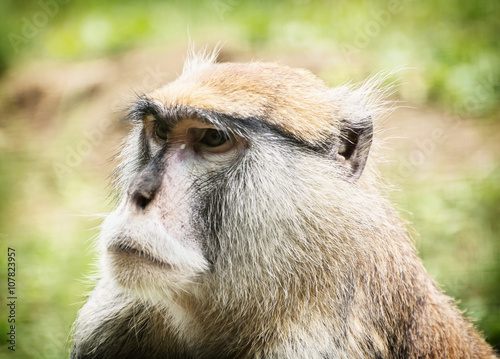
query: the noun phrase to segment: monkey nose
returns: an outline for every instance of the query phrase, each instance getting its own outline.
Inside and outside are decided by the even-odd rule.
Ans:
[[[130,201],[133,206],[139,211],[144,211],[153,200],[160,186],[158,179],[148,178],[149,176],[141,175],[133,181],[129,188],[128,195]]]

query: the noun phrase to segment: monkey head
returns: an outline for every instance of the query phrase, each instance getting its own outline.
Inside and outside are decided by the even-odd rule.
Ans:
[[[291,275],[299,282],[311,276],[311,267],[329,265],[324,246],[336,239],[329,231],[342,232],[344,221],[357,220],[345,202],[357,198],[351,194],[365,166],[372,138],[372,118],[367,105],[347,87],[329,88],[310,72],[271,63],[215,63],[207,61],[195,66],[188,66],[178,79],[155,91],[140,97],[128,116],[133,123],[133,128],[124,148],[117,182],[121,195],[120,205],[105,220],[100,240],[104,253],[104,274],[131,293],[144,299],[159,302],[169,300],[182,302],[183,297],[213,295],[226,302],[232,296],[221,288],[234,288],[234,293],[246,298],[250,291],[240,286],[261,284],[261,292],[274,293],[281,287],[288,296]],[[338,224],[323,220],[333,211],[344,215]]]

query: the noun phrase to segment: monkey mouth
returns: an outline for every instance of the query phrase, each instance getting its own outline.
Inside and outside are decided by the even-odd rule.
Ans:
[[[107,248],[109,252],[117,254],[123,256],[133,257],[145,260],[149,262],[165,268],[172,268],[171,264],[166,263],[159,259],[142,250],[140,250],[129,245],[123,244],[115,244]]]

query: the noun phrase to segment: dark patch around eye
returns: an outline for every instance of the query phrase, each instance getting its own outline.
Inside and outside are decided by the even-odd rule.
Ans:
[[[148,137],[144,128],[143,127],[140,133],[139,150],[139,165],[141,169],[144,168],[151,158],[151,151],[148,140]]]

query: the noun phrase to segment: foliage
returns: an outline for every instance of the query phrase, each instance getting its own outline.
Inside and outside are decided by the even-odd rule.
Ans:
[[[153,0],[141,2],[111,0],[81,2],[62,0],[49,0],[16,2],[12,0],[1,3],[0,23],[4,31],[22,36],[24,31],[34,33],[13,47],[7,35],[0,47],[0,69],[21,59],[35,55],[60,59],[79,59],[113,54],[137,46],[169,44],[173,42],[186,42],[189,33],[196,40],[219,39],[249,47],[292,48],[308,48],[321,46],[336,50],[351,66],[356,66],[368,56],[370,69],[402,66],[414,67],[422,81],[421,94],[417,100],[439,102],[458,112],[476,116],[494,116],[499,107],[500,89],[500,20],[500,2],[493,0],[474,2],[465,0],[423,1],[402,0],[350,1],[305,0],[285,1],[245,1],[239,0],[167,1]]]

